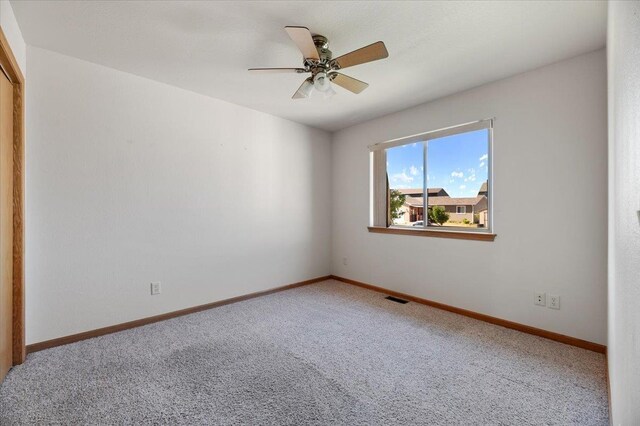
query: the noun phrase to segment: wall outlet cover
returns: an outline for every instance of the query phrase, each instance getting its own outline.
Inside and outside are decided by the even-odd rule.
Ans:
[[[151,285],[151,295],[156,295],[161,293],[161,283],[159,282],[152,282]]]
[[[546,293],[536,292],[534,294],[534,304],[540,306],[546,306]]]
[[[551,295],[551,294],[547,296],[549,300],[548,307],[551,309],[560,309],[560,296],[556,295]]]

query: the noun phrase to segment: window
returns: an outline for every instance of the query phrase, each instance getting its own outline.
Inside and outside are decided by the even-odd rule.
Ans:
[[[404,233],[419,231],[455,232],[458,238],[460,233],[492,235],[491,211],[492,203],[491,157],[492,151],[492,120],[481,121],[416,135],[371,146],[371,178],[372,194],[370,231],[377,232],[383,229],[400,230]]]

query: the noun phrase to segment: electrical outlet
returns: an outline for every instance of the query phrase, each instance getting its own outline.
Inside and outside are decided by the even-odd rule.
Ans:
[[[348,264],[347,259],[346,257],[343,257],[342,260],[343,265],[346,266]]]
[[[550,293],[549,298],[549,302],[548,307],[552,309],[560,309],[560,296],[556,295],[551,295]]]
[[[157,295],[161,293],[161,283],[159,282],[152,282],[151,285],[151,295]]]
[[[542,306],[546,306],[546,295],[545,293],[535,292],[534,295],[534,304],[537,305]]]

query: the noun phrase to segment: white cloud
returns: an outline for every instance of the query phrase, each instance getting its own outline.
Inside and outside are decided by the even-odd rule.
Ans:
[[[480,162],[482,162],[488,159],[488,154],[483,154],[485,155],[482,155],[479,159]]]
[[[474,181],[476,180],[476,176],[477,175],[473,174],[469,176],[467,176],[469,177],[464,180],[466,181]]]
[[[415,166],[411,165],[409,171],[410,169],[410,173],[413,177],[414,176],[418,175],[418,170]]]
[[[479,166],[480,167],[481,167],[485,166],[485,162],[481,162]]]
[[[402,170],[404,171],[401,173],[397,173],[391,176],[390,179],[392,183],[397,184],[395,183],[406,184],[411,183],[414,179],[414,178],[406,174],[406,170]]]
[[[450,179],[449,182],[449,183],[453,183],[454,181],[454,179]]]
[[[451,173],[451,176],[454,178],[460,178],[464,177],[464,173],[460,171],[461,172],[457,172],[455,171]]]
[[[464,190],[466,187],[466,185],[460,185],[459,188],[460,190]]]

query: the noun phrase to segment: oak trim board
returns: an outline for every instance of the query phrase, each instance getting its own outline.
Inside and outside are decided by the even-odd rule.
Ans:
[[[323,276],[295,283],[235,297],[166,313],[114,325],[49,340],[27,345],[26,349],[27,353],[31,353],[51,348],[122,331],[198,312],[263,296],[327,280],[332,276]]]
[[[13,85],[13,204],[13,295],[12,356],[13,366],[23,363],[26,358],[25,335],[24,269],[24,187],[25,183],[24,176],[25,165],[24,146],[24,88],[25,80],[5,34],[0,27],[0,65]]]
[[[606,346],[569,336],[495,317],[488,315],[444,304],[426,299],[391,290],[381,287],[350,279],[334,275],[331,278],[342,282],[407,300],[444,310],[496,325],[567,344],[600,353],[606,354]]]
[[[401,235],[406,235],[426,237],[444,238],[455,239],[481,241],[494,241],[497,235],[492,233],[446,230],[431,230],[419,228],[417,229],[409,229],[390,227],[369,226],[367,230],[371,233],[375,233]]]

